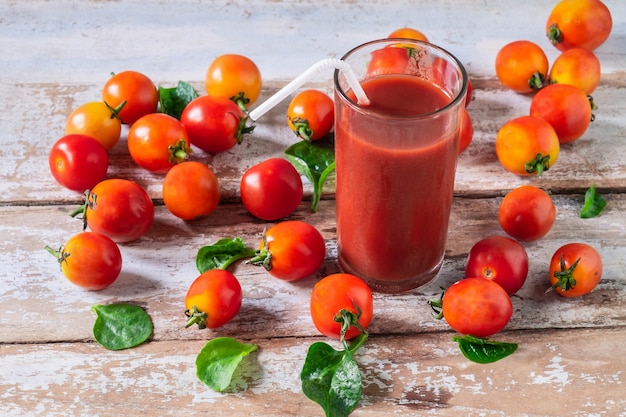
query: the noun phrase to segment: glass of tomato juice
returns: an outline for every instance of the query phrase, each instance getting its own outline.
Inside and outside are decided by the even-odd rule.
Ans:
[[[466,71],[457,58],[438,46],[428,43],[403,39],[379,39],[356,47],[341,58],[351,66],[370,102],[366,105],[359,105],[343,72],[337,70],[334,74],[336,181],[336,207],[339,263],[342,270],[363,278],[376,292],[397,293],[411,291],[428,283],[436,277],[443,263],[458,153],[461,115],[468,84]]]

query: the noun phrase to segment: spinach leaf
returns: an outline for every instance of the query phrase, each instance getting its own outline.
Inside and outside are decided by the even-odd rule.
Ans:
[[[596,192],[595,184],[594,184],[586,191],[585,196],[584,204],[580,213],[580,218],[592,218],[600,215],[605,208],[607,203],[603,196]]]
[[[201,381],[214,390],[218,392],[224,391],[229,385],[232,379],[233,374],[244,357],[258,349],[257,345],[253,344],[245,344],[229,337],[219,337],[209,341],[204,347],[198,355],[196,359],[196,370],[197,376]]]
[[[328,176],[334,172],[335,166],[334,143],[332,134],[328,134],[325,138],[312,142],[301,140],[288,147],[285,152],[287,157],[301,175],[305,176],[313,184],[313,195],[310,208],[312,212],[316,212],[321,196],[324,184]]]
[[[234,262],[240,259],[249,258],[255,256],[256,251],[247,247],[244,241],[240,238],[227,238],[221,239],[212,245],[201,247],[198,252],[196,258],[196,265],[198,270],[203,273],[211,269],[226,269]]]
[[[159,85],[158,93],[159,97],[160,109],[161,112],[180,119],[182,112],[189,102],[198,97],[198,93],[196,91],[190,84],[183,81],[179,81],[177,87],[165,88]]]
[[[93,327],[93,334],[96,341],[105,348],[111,350],[120,350],[134,347],[144,342],[151,336],[153,329],[153,324],[148,314],[140,306],[122,303],[117,304],[101,305],[97,304],[92,306],[91,310],[96,313],[97,317]]]
[[[518,345],[515,343],[499,342],[467,335],[463,336],[456,336],[456,335],[451,338],[457,342],[462,353],[466,358],[474,362],[483,364],[492,363],[511,355],[517,349]]]

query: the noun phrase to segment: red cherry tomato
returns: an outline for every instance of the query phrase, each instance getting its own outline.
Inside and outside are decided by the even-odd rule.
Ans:
[[[141,167],[153,173],[165,173],[174,165],[187,159],[190,152],[190,142],[184,125],[178,120],[171,116],[161,113],[153,113],[142,117],[131,126],[128,133],[128,150],[135,163]]]
[[[309,89],[299,92],[291,101],[287,110],[288,125],[297,136],[308,141],[319,139],[325,136],[332,130],[334,123],[334,104],[332,99],[326,94],[318,90]]]
[[[86,197],[85,205],[73,214],[83,213],[83,219],[86,225],[93,231],[106,235],[116,242],[126,242],[134,240],[144,235],[152,224],[154,216],[154,205],[146,191],[133,181],[122,179],[108,179],[99,183],[90,191]]]
[[[201,96],[191,101],[184,109],[180,119],[188,134],[190,143],[208,153],[218,153],[227,151],[242,141],[244,134],[251,132],[253,127],[246,127],[247,119],[241,109],[230,99],[217,96]]]
[[[370,288],[362,279],[350,274],[338,273],[326,277],[317,282],[313,288],[310,299],[310,313],[314,324],[319,332],[330,338],[340,339],[342,331],[341,327],[342,323],[336,319],[341,316],[342,309],[359,317],[356,321],[365,331],[371,322],[373,313],[373,296]],[[362,331],[352,324],[344,334],[344,340],[349,340],[359,335]]]
[[[217,178],[211,168],[202,163],[194,161],[187,161],[176,165],[171,168],[166,175],[162,187],[162,194],[165,206],[172,214],[184,220],[191,220],[212,213],[218,205],[220,197],[220,192]]]
[[[310,224],[300,221],[285,221],[277,224],[267,230],[260,244],[260,249],[268,263],[266,261],[266,268],[272,276],[287,281],[293,281],[302,279],[311,275],[319,269],[325,258],[326,251],[324,239],[318,230]]]
[[[220,269],[213,269],[203,273],[194,280],[188,289],[185,299],[185,314],[189,318],[186,328],[196,323],[200,329],[208,328],[215,329],[222,326],[234,318],[239,311],[242,303],[242,289],[240,283],[233,274],[228,271]]]
[[[442,310],[443,316],[453,330],[461,334],[484,338],[494,335],[503,329],[509,321],[512,315],[512,304],[509,296],[505,290],[495,282],[479,277],[468,277],[453,284],[445,292],[442,301]]]
[[[240,192],[243,204],[252,215],[261,219],[270,221],[284,218],[293,212],[301,202],[303,194],[303,186],[300,175],[291,163],[281,158],[270,158],[248,169],[242,177],[240,185]]]
[[[526,241],[531,241],[540,239],[548,233],[554,224],[556,215],[556,209],[554,204],[550,195],[543,190],[534,186],[528,185],[524,185],[516,188],[510,191],[503,199],[500,205],[498,215],[499,222],[503,230],[511,236],[519,240]]]
[[[140,118],[146,115],[157,111],[158,103],[158,92],[153,82],[144,74],[134,71],[123,71],[112,76],[105,84],[102,93],[102,100],[113,108],[118,108],[124,101],[125,103],[119,112],[119,116],[124,124],[132,124]]]
[[[548,73],[549,63],[547,57],[542,49],[536,44],[532,42],[524,40],[508,43],[497,52],[495,64],[496,74],[502,84],[512,90],[519,93],[529,93],[540,89],[547,77]]]
[[[554,46],[562,51],[576,47],[580,47],[593,51],[607,40],[612,30],[612,16],[607,6],[599,0],[562,0],[555,5],[546,22],[546,34]]]
[[[570,298],[574,297],[578,297],[589,293],[596,287],[600,280],[602,275],[602,260],[600,255],[594,247],[584,243],[569,243],[559,248],[552,256],[549,268],[549,277],[552,288],[556,290],[559,295]]]
[[[369,77],[386,74],[403,74],[409,65],[411,54],[411,49],[404,48],[401,44],[397,46],[389,46],[376,50],[371,53],[371,58],[369,64],[368,63],[367,75]]]
[[[102,144],[106,150],[111,149],[119,140],[121,132],[121,122],[114,109],[110,108],[105,102],[89,102],[80,106],[73,111],[67,119],[65,133],[68,134],[83,134],[92,137]]]
[[[543,88],[535,94],[531,102],[529,115],[539,117],[549,122],[557,134],[560,144],[573,142],[582,136],[587,129],[592,119],[592,106],[588,97],[583,91],[576,87],[564,84],[552,84]]]
[[[207,70],[205,80],[205,87],[208,95],[222,97],[236,101],[241,103],[240,107],[248,106],[252,104],[256,101],[260,94],[262,86],[262,78],[259,70],[255,63],[249,58],[238,54],[226,54],[218,57],[210,64]]]
[[[553,63],[549,75],[550,83],[563,84],[571,85],[580,89],[586,94],[591,94],[596,88],[599,83],[601,75],[601,65],[599,60],[593,52],[583,48],[572,48],[560,54]]]
[[[466,150],[472,142],[474,132],[473,125],[469,112],[465,108],[462,110],[461,129],[459,144],[459,154]]]
[[[83,192],[92,187],[105,178],[109,164],[108,156],[105,148],[97,140],[92,137],[80,134],[70,134],[64,136],[55,142],[50,151],[48,160],[51,173],[57,182],[64,187],[74,191]]]
[[[61,266],[62,271],[69,281],[78,286],[90,290],[101,290],[111,285],[119,276],[122,266],[122,256],[118,247],[109,237],[93,232],[83,232],[73,236],[57,251],[47,246],[46,249],[57,258]]]
[[[527,252],[523,246],[518,242],[512,239],[501,236],[489,236],[475,243],[468,254],[465,273],[465,277],[482,277],[493,281],[500,285],[510,295],[515,294],[523,285],[527,277],[529,265]]]

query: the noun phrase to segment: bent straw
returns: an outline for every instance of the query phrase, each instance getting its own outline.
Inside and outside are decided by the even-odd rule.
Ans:
[[[285,86],[272,96],[262,103],[256,108],[249,112],[248,117],[254,122],[279,103],[294,92],[295,90],[309,80],[315,73],[332,68],[337,69],[345,75],[349,85],[354,92],[358,103],[362,105],[369,105],[369,100],[348,63],[340,59],[334,58],[329,58],[319,61]]]

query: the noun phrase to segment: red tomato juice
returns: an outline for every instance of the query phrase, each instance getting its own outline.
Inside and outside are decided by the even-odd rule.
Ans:
[[[340,113],[335,127],[336,147],[336,202],[339,254],[340,265],[343,270],[360,276],[376,290],[383,292],[399,292],[419,287],[436,276],[443,260],[458,151],[458,111],[435,112],[451,103],[451,98],[437,86],[418,77],[406,75],[382,75],[362,81],[362,85],[371,103],[365,109],[343,103],[338,109]]]

